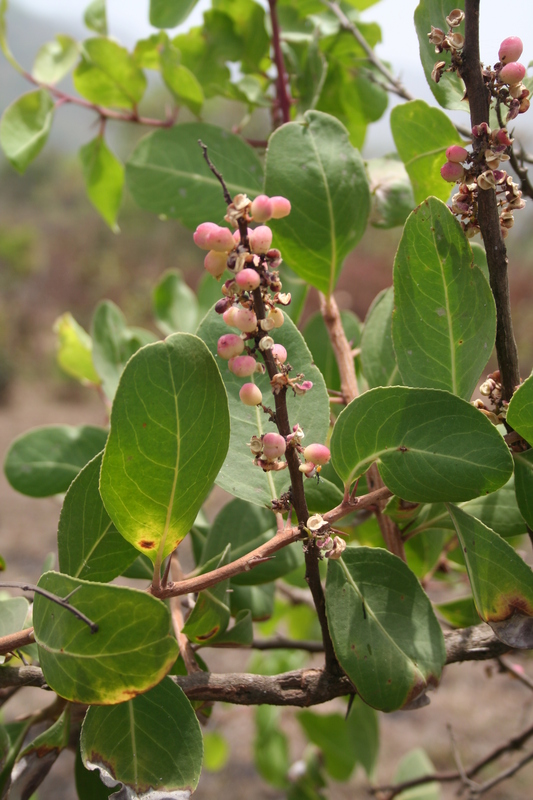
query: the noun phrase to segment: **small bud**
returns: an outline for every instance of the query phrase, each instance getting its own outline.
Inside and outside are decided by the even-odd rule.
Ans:
[[[446,17],[446,21],[450,27],[456,27],[461,24],[464,19],[465,15],[463,11],[459,9],[455,9],[450,12],[450,14]]]
[[[228,363],[229,371],[240,378],[252,376],[255,372],[257,363],[253,356],[245,355],[240,355],[229,359]]]
[[[265,195],[260,195],[254,199],[251,206],[251,217],[257,222],[266,222],[272,217],[273,207],[271,199]]]
[[[510,36],[503,40],[500,46],[498,56],[500,62],[504,64],[517,61],[520,57],[523,51],[523,44],[521,39],[516,36]]]
[[[234,249],[235,243],[231,231],[227,228],[217,226],[217,230],[212,230],[207,234],[206,241],[210,249],[221,252],[228,252]]]
[[[487,170],[479,175],[477,180],[479,188],[483,190],[496,189],[496,181],[493,173],[491,170]]]
[[[273,460],[283,455],[286,450],[286,442],[283,436],[277,433],[266,433],[263,438],[263,453],[267,460]]]
[[[231,325],[237,328],[243,332],[249,333],[254,332],[257,328],[257,318],[255,312],[250,309],[240,308],[235,311]]]
[[[269,336],[265,336],[260,339],[259,344],[259,349],[263,352],[271,349],[274,343],[274,340]]]
[[[255,406],[262,403],[262,394],[258,386],[252,383],[246,383],[240,388],[239,395],[240,399],[243,404],[249,406]]]
[[[448,161],[456,163],[460,163],[464,162],[467,158],[469,154],[467,150],[463,147],[459,145],[453,145],[447,148],[445,155]]]
[[[485,136],[491,136],[491,130],[485,121],[477,125],[473,126],[472,131],[472,135],[477,138]]]
[[[261,225],[251,231],[250,238],[250,247],[253,252],[261,254],[266,253],[270,248],[272,241],[272,230],[267,226]]]
[[[271,349],[271,351],[274,357],[279,364],[284,364],[287,359],[288,355],[286,349],[283,345],[279,344],[274,344]]]
[[[244,349],[244,341],[236,334],[225,334],[218,339],[217,348],[217,352],[220,357],[225,360],[228,360],[241,354]]]
[[[440,173],[443,179],[449,182],[457,182],[463,179],[465,174],[464,169],[460,163],[448,161],[441,167]]]
[[[321,466],[325,465],[330,461],[331,453],[327,446],[316,443],[312,443],[306,447],[303,454],[305,459]]]
[[[247,291],[252,291],[260,285],[261,280],[259,275],[253,268],[246,268],[235,275],[235,281],[240,288]]]
[[[521,82],[525,76],[526,72],[526,68],[519,62],[510,62],[505,65],[500,72],[499,77],[501,82],[511,85],[517,84]]]
[[[206,255],[204,259],[204,268],[214,277],[218,279],[222,276],[226,268],[227,257],[227,253],[213,250],[210,250]]]

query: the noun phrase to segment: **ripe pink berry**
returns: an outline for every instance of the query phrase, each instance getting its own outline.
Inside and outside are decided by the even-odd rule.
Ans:
[[[260,286],[260,277],[256,270],[250,268],[246,268],[235,275],[235,281],[240,288],[248,291],[252,291]]]
[[[207,235],[206,239],[209,249],[222,252],[228,252],[234,249],[235,243],[232,233],[228,228],[217,226],[217,230],[211,230]]]
[[[236,229],[233,233],[233,238],[236,244],[239,244],[241,239],[239,229]],[[247,233],[249,238],[252,232],[252,228],[247,228]]]
[[[196,245],[201,248],[207,250],[211,249],[207,242],[207,238],[208,234],[214,231],[218,230],[219,226],[214,223],[210,222],[206,222],[200,224],[193,235],[193,239]]]
[[[262,401],[262,394],[258,386],[252,383],[245,383],[241,388],[239,392],[239,396],[242,403],[249,406],[254,406],[259,405]]]
[[[257,328],[257,318],[255,312],[250,309],[242,308],[238,308],[234,313],[232,325],[243,332],[249,333],[254,332]]]
[[[275,196],[270,198],[272,205],[272,217],[275,219],[283,218],[289,214],[291,210],[291,205],[290,201],[286,198],[282,196]]]
[[[225,271],[227,262],[227,253],[210,250],[204,259],[204,266],[207,271],[216,278],[219,279]]]
[[[523,49],[523,44],[520,38],[516,36],[511,36],[503,40],[500,46],[498,56],[500,61],[504,64],[517,61],[521,56]]]
[[[232,306],[222,313],[223,319],[226,324],[231,327],[237,327],[235,321],[235,316],[239,310],[236,306]]]
[[[465,161],[468,156],[468,151],[464,147],[457,145],[451,145],[446,151],[446,158],[451,162],[457,163],[461,163]]]
[[[274,344],[271,349],[271,352],[279,363],[282,364],[286,361],[288,356],[286,348],[280,344]]]
[[[257,222],[267,222],[272,216],[273,208],[271,199],[265,195],[260,195],[252,201],[251,210],[252,218]]]
[[[270,249],[272,241],[272,230],[267,226],[262,225],[251,231],[250,237],[250,244],[252,252],[259,254],[265,253]]]
[[[500,72],[500,80],[505,83],[511,86],[520,83],[523,79],[526,73],[526,69],[520,62],[510,62],[505,65]]]
[[[240,355],[229,359],[228,364],[229,370],[238,377],[242,378],[251,376],[256,372],[257,362],[253,356],[245,355]]]
[[[441,175],[443,179],[449,182],[456,182],[461,180],[464,176],[464,169],[461,164],[455,162],[447,161],[442,167],[440,171]]]
[[[324,465],[328,463],[331,457],[330,449],[327,446],[316,443],[312,443],[305,448],[303,454],[306,461],[309,461],[319,465]]]
[[[238,334],[226,334],[220,337],[217,344],[217,352],[220,357],[225,360],[228,360],[241,354],[244,349],[244,342]]]
[[[283,436],[277,433],[266,433],[263,438],[263,453],[267,460],[273,460],[284,454],[286,450],[286,442]]]

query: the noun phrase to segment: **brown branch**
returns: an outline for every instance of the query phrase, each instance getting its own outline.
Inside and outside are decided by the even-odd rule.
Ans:
[[[208,155],[208,147],[199,138],[198,143],[203,152],[203,156],[210,170],[220,183],[222,188],[224,199],[227,205],[230,205],[233,201],[222,175],[211,161]]]
[[[62,598],[48,591],[37,585],[19,582],[7,581],[0,581],[0,587],[7,588],[14,588],[19,589],[24,592],[31,592],[39,595],[58,605],[71,613],[78,619],[86,624],[94,635],[98,630],[98,625],[90,620],[87,616],[69,603],[69,598],[76,592],[79,587],[77,587],[64,598]]]
[[[30,627],[20,631],[0,637],[0,655],[6,655],[35,642],[33,627]]]
[[[285,123],[290,121],[291,98],[290,97],[288,83],[288,77],[285,66],[283,54],[281,47],[281,39],[279,23],[277,13],[277,0],[268,0],[269,4],[272,30],[272,42],[277,73],[276,84],[277,105],[281,113],[281,121]]]
[[[508,264],[506,249],[501,232],[496,195],[493,189],[478,191],[478,221],[485,246],[491,287],[496,305],[497,317],[496,346],[498,362],[502,380],[502,394],[504,400],[510,400],[520,380],[517,349],[513,331],[507,270]],[[479,10],[480,0],[465,0],[465,41],[462,57],[461,76],[464,81],[470,106],[471,121],[472,127],[484,123],[489,124],[489,95],[483,79],[480,62],[479,43]],[[479,141],[474,137],[474,157],[479,149]]]
[[[326,522],[333,523],[342,518],[355,511],[359,511],[368,509],[373,510],[381,503],[389,499],[394,494],[387,487],[383,486],[382,487],[358,497],[344,499],[338,506],[322,515]]]
[[[521,672],[518,668],[511,664],[507,663],[503,658],[499,657],[497,660],[501,672],[505,672],[510,674],[517,680],[531,690],[533,690],[533,681],[525,673]]]

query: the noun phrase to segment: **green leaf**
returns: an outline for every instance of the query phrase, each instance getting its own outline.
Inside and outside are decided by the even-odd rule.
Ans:
[[[533,446],[533,374],[521,384],[514,394],[509,404],[507,415],[507,421],[512,428],[531,445]]]
[[[158,338],[149,331],[138,328],[129,328],[123,314],[115,304],[107,300],[98,304],[94,314],[91,327],[93,346],[93,359],[94,365],[101,380],[104,391],[110,400],[114,398],[120,378],[127,362],[144,345],[154,342]]]
[[[29,604],[25,597],[9,597],[4,599],[0,599],[0,637],[21,631],[24,627],[29,608]]]
[[[186,20],[196,5],[199,0],[150,0],[150,14],[149,19],[152,26],[158,28],[172,28],[176,27]]]
[[[93,426],[50,425],[36,428],[18,437],[13,441],[7,454],[4,467],[6,476],[12,487],[23,494],[33,497],[44,497],[66,492],[72,481],[83,467],[103,449],[107,438],[107,430]]]
[[[137,40],[133,53],[133,56],[137,65],[143,69],[160,70],[160,49],[169,43],[169,37],[164,31],[160,31],[144,39]]]
[[[87,582],[49,571],[40,577],[39,586],[63,598],[75,591],[69,603],[98,625],[98,631],[94,634],[87,624],[77,618],[68,610],[40,595],[35,595],[33,616],[36,641],[39,646],[40,663],[49,686],[61,696],[73,702],[104,705],[121,703],[157,684],[168,671],[178,655],[177,641],[170,635],[170,614],[165,604],[149,594],[128,588]]]
[[[84,15],[84,22],[87,28],[103,36],[107,36],[108,31],[107,26],[106,0],[92,0],[86,9]]]
[[[335,355],[327,331],[322,314],[318,312],[306,322],[303,334],[307,345],[311,351],[315,365],[319,368],[329,389],[338,391],[341,387],[339,371]],[[360,346],[361,332],[361,323],[353,312],[346,310],[340,312],[342,325],[347,338],[352,348]]]
[[[14,764],[17,757],[23,745],[27,733],[32,723],[31,717],[22,721],[9,723],[0,728],[0,795],[6,798],[10,792],[13,796],[15,792],[11,792],[11,777]]]
[[[518,453],[514,453],[516,499],[522,516],[529,528],[533,528],[533,450],[529,450]]]
[[[261,72],[262,60],[268,57],[270,38],[265,26],[266,18],[265,11],[260,4],[251,0],[216,0],[215,9],[228,15],[232,20],[235,33],[240,40],[241,44],[240,58],[244,72]],[[222,40],[225,46],[226,37]]]
[[[238,40],[239,53],[236,58],[232,58],[235,54],[230,52],[232,45],[231,39],[235,36],[232,23],[227,16],[213,9],[204,13],[204,26],[193,28],[185,34],[176,36],[172,41],[173,45],[181,52],[181,63],[185,66],[194,74],[201,85],[206,98],[211,98],[218,95],[227,96],[231,75],[225,61],[240,60],[241,47]],[[214,19],[229,22],[230,30],[229,40],[226,25],[221,32],[221,47],[218,46],[219,32],[219,26],[213,24]]]
[[[449,623],[455,628],[463,628],[477,625],[482,622],[476,609],[473,598],[470,594],[470,596],[458,598],[444,603],[437,604],[436,608],[445,619]]]
[[[285,788],[287,784],[287,773],[290,765],[289,756],[289,743],[287,737],[280,728],[279,721],[280,710],[274,706],[261,705],[255,710],[256,735],[253,744],[254,758],[256,769],[266,782],[277,788]]]
[[[390,711],[402,708],[420,699],[429,687],[437,685],[446,656],[443,636],[428,599],[412,572],[399,558],[379,548],[348,547],[338,561],[329,560],[326,587],[326,607],[329,626],[337,658],[363,700],[374,708]]]
[[[62,34],[57,34],[54,40],[42,46],[38,52],[34,62],[32,73],[33,77],[39,82],[49,84],[54,84],[58,82],[69,72],[76,62],[78,58],[78,49],[77,42],[69,36]]]
[[[320,480],[306,480],[304,486],[306,500],[310,514],[317,513],[322,515],[336,506],[341,504],[343,497],[342,491],[334,484],[320,475]]]
[[[395,309],[392,322],[393,343],[402,379],[407,385],[448,390],[468,401],[493,350],[496,331],[496,311],[491,289],[480,269],[473,264],[472,252],[459,222],[444,203],[432,197],[424,201],[407,220],[394,263],[394,291]]]
[[[197,786],[201,770],[203,754],[202,734],[194,710],[183,692],[170,678],[166,678],[153,689],[124,703],[110,707],[91,707],[88,711],[82,727],[80,744],[83,763],[89,769],[98,769],[106,785],[124,784],[119,796],[132,800],[150,795],[179,800],[190,796]]]
[[[188,532],[223,463],[228,447],[230,425],[226,392],[215,362],[204,343],[195,336],[180,333],[141,349],[130,359],[122,375],[111,413],[111,430],[102,465],[100,489],[107,512],[122,535],[155,563],[171,553]]]
[[[292,203],[291,215],[281,220],[273,221],[274,238],[289,266],[301,277],[329,296],[333,292],[345,257],[357,244],[365,230],[370,207],[370,195],[362,158],[349,142],[346,128],[334,118],[319,111],[308,111],[302,122],[288,123],[280,128],[270,137],[266,161],[265,191],[269,196],[280,195],[287,197]]]
[[[146,89],[146,79],[144,74],[128,51],[113,40],[102,37],[96,37],[83,41],[81,48],[82,59],[73,75],[75,88],[84,98],[98,105],[132,109],[139,103]]]
[[[153,290],[152,295],[153,312],[157,324],[162,333],[167,336],[175,332],[194,332],[198,321],[199,311],[196,295],[188,286],[183,279],[180,272],[176,270],[167,270]]]
[[[58,526],[58,554],[60,571],[73,577],[105,583],[122,574],[135,560],[139,553],[119,534],[105,510],[98,488],[102,454],[100,453],[84,467],[71,484],[64,500]]]
[[[54,103],[49,93],[42,88],[23,95],[16,100],[4,111],[0,123],[0,144],[8,160],[18,172],[24,173],[29,164],[34,160],[43,148],[48,138],[52,123],[54,111]]]
[[[253,622],[251,609],[243,609],[236,614],[234,625],[230,628],[216,635],[211,641],[219,645],[229,645],[241,647],[251,647],[253,642]]]
[[[58,318],[54,324],[54,331],[57,336],[57,360],[60,366],[64,371],[84,384],[100,384],[100,378],[94,367],[92,353],[92,340],[85,330],[79,325],[71,314],[67,312]]]
[[[369,176],[373,205],[370,221],[374,227],[387,229],[404,224],[415,205],[413,190],[406,170],[396,154],[382,158],[369,159],[366,163]]]
[[[435,46],[427,39],[432,26],[448,31],[449,27],[445,19],[453,9],[457,8],[464,11],[464,0],[420,0],[414,15],[416,29],[419,41],[421,60],[429,86],[434,96],[441,106],[450,109],[462,110],[468,112],[468,104],[463,100],[464,92],[464,84],[455,72],[451,73],[445,72],[438,84],[430,76],[436,62],[443,60],[449,61],[449,56],[435,53]],[[464,26],[453,29],[464,34]]]
[[[361,338],[361,361],[364,375],[371,389],[380,386],[401,385],[402,381],[399,372],[392,342],[392,317],[394,306],[394,297],[393,288],[391,287],[377,294],[369,310],[364,325]]]
[[[409,752],[402,760],[398,766],[394,776],[394,783],[400,783],[433,774],[435,770],[434,766],[425,752],[422,748],[417,748]],[[411,788],[397,795],[399,800],[441,800],[441,790],[438,783],[433,782]]]
[[[445,202],[449,197],[452,186],[440,176],[440,169],[446,160],[445,151],[450,145],[463,143],[454,125],[445,113],[436,108],[431,107],[421,100],[415,100],[394,107],[391,113],[391,128],[398,153],[405,166],[411,180],[416,203],[420,203],[430,195],[434,195]]]
[[[509,544],[496,533],[479,521],[455,506],[446,504],[459,538],[477,610],[481,618],[490,625],[499,639],[511,647],[530,649],[533,645],[533,574],[530,568]]]
[[[157,131],[148,135],[140,141],[126,165],[126,180],[135,202],[143,209],[178,219],[187,227],[193,229],[206,220],[221,222],[226,211],[220,184],[208,168],[198,143],[199,138],[207,145],[209,157],[223,175],[230,194],[245,193],[252,199],[262,192],[262,169],[260,160],[252,148],[239,137],[215,126],[202,123],[186,123],[170,129]]]
[[[424,578],[434,568],[442,554],[443,547],[447,538],[450,538],[450,534],[443,530],[431,530],[409,539],[405,544],[405,551],[408,566],[419,579]]]
[[[116,223],[116,219],[121,202],[124,182],[124,168],[122,164],[108,148],[102,136],[99,135],[82,147],[79,152],[87,193],[91,202],[112,230],[116,233],[119,229]]]
[[[232,616],[236,616],[244,611],[249,610],[252,616],[252,621],[263,621],[267,619],[272,615],[274,605],[275,583],[264,584],[257,586],[244,586],[236,585],[231,580],[230,585],[231,592],[230,595],[230,609]]]
[[[200,592],[193,609],[181,631],[188,637],[189,641],[195,644],[208,644],[215,640],[218,634],[225,632],[230,620],[229,598],[228,593],[230,579],[226,579]],[[227,565],[231,559],[231,548],[228,544],[221,556],[203,565],[200,574]]]
[[[230,747],[225,737],[219,731],[210,731],[203,734],[204,748],[204,759],[203,766],[209,772],[217,772],[223,769],[226,765],[228,761],[230,753]]]
[[[404,387],[381,387],[371,390],[352,401],[339,415],[331,440],[332,464],[347,486],[364,473],[373,462],[377,461],[382,478],[393,493],[410,502],[464,501],[496,490],[509,480],[512,470],[512,459],[506,444],[496,428],[476,409],[465,401],[445,391]]]
[[[205,99],[201,85],[193,73],[180,63],[180,53],[170,43],[160,47],[160,64],[162,77],[166,85],[178,103],[184,105],[198,117]]]
[[[24,70],[23,67],[17,62],[10,50],[7,40],[7,26],[5,17],[8,9],[8,0],[0,0],[0,49],[7,60],[16,71],[23,74]]]
[[[76,750],[75,766],[74,771],[76,789],[78,800],[106,800],[115,789],[105,787],[100,779],[98,770],[93,771],[86,769],[82,761],[79,744]]]
[[[202,563],[205,563],[221,553],[227,545],[231,545],[231,561],[236,560],[271,539],[275,533],[275,518],[272,512],[238,499],[234,499],[222,508],[215,519],[208,534],[202,553]],[[231,584],[243,586],[257,585],[271,582],[296,569],[300,563],[301,544],[295,543],[278,551],[273,559],[233,578]]]
[[[216,480],[219,486],[235,496],[254,504],[270,507],[272,499],[278,497],[290,487],[290,477],[287,470],[266,473],[254,465],[250,450],[246,445],[251,436],[278,430],[259,407],[244,406],[238,397],[243,381],[230,372],[226,363],[219,359],[221,374],[227,390],[231,420],[231,437],[227,458]],[[285,315],[285,322],[282,327],[275,330],[275,340],[286,348],[295,373],[304,373],[305,379],[313,381],[313,388],[303,396],[294,396],[292,392],[287,392],[287,406],[291,424],[299,423],[305,432],[306,440],[310,442],[322,442],[326,440],[329,424],[329,400],[323,379],[318,369],[313,365],[311,355],[301,335],[289,318]],[[212,309],[199,326],[198,334],[206,343],[212,353],[216,354],[217,342],[220,336],[228,332],[228,327],[220,316]],[[269,377],[265,374],[253,377],[263,394],[263,401],[267,406],[273,402]]]
[[[347,720],[358,762],[364,769],[369,779],[373,777],[376,768],[379,750],[379,719],[374,709],[367,705],[359,698],[355,697]]]
[[[70,728],[70,706],[67,705],[65,709],[53,724],[29,743],[21,752],[19,758],[35,753],[41,758],[51,751],[60,751],[67,747],[69,742]]]

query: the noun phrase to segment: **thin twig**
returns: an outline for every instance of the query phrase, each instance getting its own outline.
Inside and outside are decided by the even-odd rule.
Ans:
[[[531,690],[533,690],[533,681],[526,674],[522,672],[513,665],[509,663],[501,657],[496,659],[501,671],[506,672],[510,674],[516,679]]]
[[[73,606],[64,598],[62,598],[38,586],[26,583],[12,582],[8,582],[0,581],[0,587],[5,588],[15,588],[25,592],[30,592],[40,595],[62,607],[89,626],[92,634],[98,632],[98,625],[90,620],[89,618]],[[71,592],[69,597],[73,594]]]
[[[283,54],[281,47],[281,35],[277,11],[277,0],[268,0],[269,4],[272,33],[272,42],[274,53],[274,60],[277,72],[276,83],[276,94],[277,106],[281,114],[281,122],[285,123],[290,121],[291,98],[289,92],[288,77],[285,66]]]
[[[224,199],[227,205],[230,205],[233,201],[230,193],[227,187],[222,175],[213,164],[210,159],[208,155],[208,149],[206,145],[199,138],[198,143],[201,148],[203,152],[203,156],[210,170],[220,183],[223,191]]]

